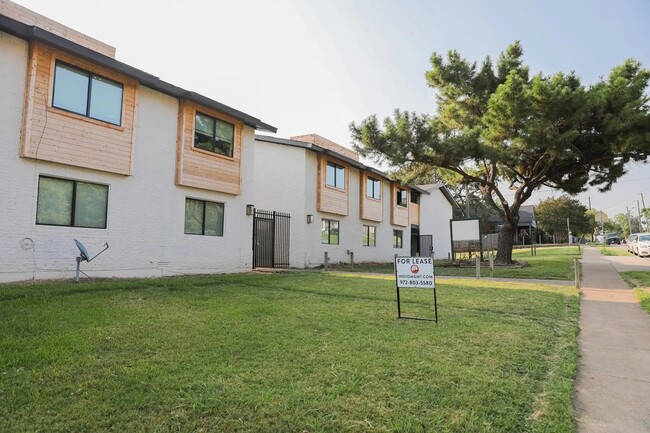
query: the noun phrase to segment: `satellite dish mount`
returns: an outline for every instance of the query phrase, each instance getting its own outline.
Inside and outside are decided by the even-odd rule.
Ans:
[[[98,256],[109,248],[107,241],[104,245],[105,248],[95,255],[96,256],[91,257],[84,245],[78,239],[73,239],[80,253],[78,257],[76,257],[76,269],[75,282],[79,282],[80,278],[80,273],[84,274],[86,277],[91,278],[86,274],[80,270],[80,263],[83,261],[90,262]]]

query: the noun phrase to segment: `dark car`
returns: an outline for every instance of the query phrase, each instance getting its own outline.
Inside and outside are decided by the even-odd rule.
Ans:
[[[611,236],[606,239],[606,243],[607,245],[618,244],[620,245],[620,238],[617,236]]]

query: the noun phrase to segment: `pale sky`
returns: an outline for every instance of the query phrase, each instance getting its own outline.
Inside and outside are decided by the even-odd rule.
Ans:
[[[199,0],[144,2],[139,0],[102,2],[82,0],[17,0],[19,4],[117,48],[117,59],[183,88],[197,92],[252,115],[278,128],[278,137],[316,133],[351,148],[348,124],[376,113],[382,119],[396,109],[432,113],[436,110],[434,96],[423,78],[432,53],[457,49],[466,59],[480,61],[488,54],[494,59],[514,40],[522,40],[525,60],[533,73],[577,72],[585,84],[593,83],[627,58],[634,58],[650,68],[650,0],[544,0],[464,0],[391,0],[245,0],[215,1]],[[586,205],[590,196],[592,206],[612,216],[629,208],[635,214],[641,192],[650,208],[650,165],[636,165],[605,195],[592,190],[577,197]],[[526,204],[533,204],[550,195],[561,196],[560,192],[543,190]]]

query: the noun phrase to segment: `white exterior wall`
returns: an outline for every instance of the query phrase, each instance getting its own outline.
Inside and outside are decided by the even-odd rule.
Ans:
[[[408,255],[410,250],[410,231],[408,227],[399,227],[390,225],[390,182],[383,181],[383,222],[365,221],[359,219],[360,201],[360,170],[350,166],[349,181],[349,216],[317,212],[317,154],[313,151],[298,147],[259,141],[255,141],[255,206],[260,209],[291,213],[290,232],[290,266],[299,268],[319,266],[323,264],[324,252],[328,252],[331,263],[349,262],[348,250],[354,252],[355,262],[391,262],[395,254]],[[330,219],[339,221],[340,229],[340,245],[321,244],[322,219]],[[377,246],[362,246],[363,224],[376,226]],[[403,249],[392,249],[393,228],[404,230]],[[306,218],[308,214],[314,215],[314,223],[308,224]]]
[[[72,239],[80,239],[92,255],[101,250],[106,241],[111,247],[94,261],[82,264],[81,269],[93,277],[139,277],[197,273],[237,272],[250,270],[252,258],[251,244],[252,218],[245,215],[245,205],[252,201],[253,150],[254,130],[244,125],[242,156],[242,194],[237,196],[184,187],[177,187],[174,182],[176,155],[178,100],[140,85],[136,120],[134,172],[132,176],[124,176],[47,162],[19,158],[20,133],[23,108],[28,46],[26,42],[0,32],[0,64],[7,66],[0,69],[0,138],[0,175],[2,179],[0,198],[0,282],[50,278],[73,278],[78,251]],[[107,229],[98,229],[35,225],[39,174],[109,185]],[[185,197],[189,197],[225,203],[224,237],[184,235]]]
[[[434,257],[437,259],[446,259],[451,252],[451,244],[450,221],[453,217],[453,209],[451,205],[439,188],[435,187],[428,190],[429,195],[422,194],[420,198],[420,235],[433,235],[433,241]]]

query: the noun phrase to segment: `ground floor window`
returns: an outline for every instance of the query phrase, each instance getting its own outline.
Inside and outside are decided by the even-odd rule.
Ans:
[[[403,231],[401,230],[393,230],[393,248],[403,248]]]
[[[41,176],[39,180],[36,219],[36,224],[90,228],[106,229],[108,194],[108,186],[80,181]]]
[[[376,227],[374,226],[364,225],[363,228],[363,239],[362,241],[364,246],[376,246]]]
[[[186,198],[185,205],[185,234],[189,234],[213,236],[223,236],[224,220],[224,204],[222,203]]]
[[[330,244],[339,245],[339,221],[326,219],[323,219],[322,221],[321,244]]]

